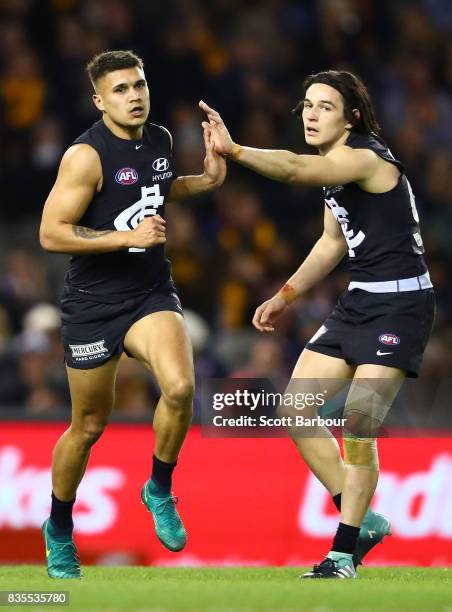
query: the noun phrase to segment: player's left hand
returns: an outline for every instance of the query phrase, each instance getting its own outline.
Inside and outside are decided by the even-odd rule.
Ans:
[[[205,112],[211,129],[211,138],[213,142],[215,151],[220,154],[227,156],[231,154],[234,147],[234,143],[227,128],[218,112],[208,106],[202,99],[199,103],[199,107]],[[203,122],[203,128],[207,123],[208,122]]]
[[[265,332],[273,332],[275,329],[274,325],[276,320],[286,308],[288,304],[279,294],[261,304],[256,310],[252,322],[254,326],[258,331]]]
[[[212,136],[212,131],[210,126],[207,122],[203,124],[204,138],[204,142],[206,151],[206,155],[204,161],[204,175],[217,186],[219,186],[224,182],[226,175],[226,162],[223,156],[215,152]]]

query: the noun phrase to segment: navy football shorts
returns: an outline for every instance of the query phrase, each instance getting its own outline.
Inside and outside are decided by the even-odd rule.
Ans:
[[[62,334],[65,361],[68,366],[78,369],[91,369],[103,364],[114,355],[121,354],[124,350],[124,338],[131,326],[140,319],[155,312],[166,311],[172,311],[182,314],[182,308],[173,283],[170,282],[147,293],[137,296],[125,298],[120,301],[115,298],[110,298],[97,296],[65,287],[61,302],[62,326]]]
[[[404,370],[408,377],[417,377],[423,354],[433,326],[435,311],[435,297],[433,288],[415,291],[383,293],[371,293],[358,288],[344,293],[339,299],[333,311],[321,327],[306,345],[307,349],[345,360],[349,365],[377,364]]]

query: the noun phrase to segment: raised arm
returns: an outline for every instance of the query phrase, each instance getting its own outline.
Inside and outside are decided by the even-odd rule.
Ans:
[[[329,274],[338,264],[342,259],[347,251],[347,245],[340,227],[329,208],[325,206],[324,221],[324,230],[322,235],[298,269],[275,296],[258,307],[253,318],[253,325],[260,331],[274,331],[274,321],[284,311],[288,305],[307,292],[315,285]]]
[[[63,156],[56,181],[45,203],[40,228],[40,244],[47,251],[74,254],[90,254],[108,252],[134,247],[147,248],[165,242],[165,221],[158,215],[146,218],[134,230],[126,231],[105,230],[100,232],[77,224],[79,222],[102,183],[102,171],[100,159],[96,151],[88,145],[78,144],[69,148]]]
[[[252,170],[269,178],[286,183],[301,183],[312,186],[329,186],[364,181],[372,175],[380,161],[375,153],[367,149],[352,149],[346,146],[341,146],[329,152],[326,156],[314,155],[300,155],[284,150],[268,150],[251,148],[234,143],[219,113],[201,101],[198,106],[206,112],[212,131],[212,135],[215,151]]]
[[[179,177],[174,180],[171,186],[168,196],[168,201],[172,201],[181,200],[193,197],[209,191],[221,185],[225,179],[226,173],[226,163],[223,156],[215,152],[213,142],[211,138],[211,127],[207,124],[203,126],[204,143],[206,152],[204,162],[204,173],[200,175],[186,176]]]

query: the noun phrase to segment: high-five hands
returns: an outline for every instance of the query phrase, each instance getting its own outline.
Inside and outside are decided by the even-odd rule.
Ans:
[[[226,162],[223,156],[215,150],[214,143],[212,136],[212,129],[209,123],[203,121],[203,132],[206,154],[204,160],[204,173],[217,187],[223,183],[226,176]]]
[[[211,135],[210,136],[214,149],[216,153],[225,156],[230,155],[234,147],[234,143],[219,113],[207,105],[204,101],[200,101],[199,106],[207,115],[208,122],[203,122],[202,125],[204,129],[210,128]]]

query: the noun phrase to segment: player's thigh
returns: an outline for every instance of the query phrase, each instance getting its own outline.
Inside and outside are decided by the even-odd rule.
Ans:
[[[164,395],[174,394],[192,394],[194,386],[194,375],[192,346],[183,317],[178,313],[171,311],[160,311],[148,315],[135,322],[128,331],[124,340],[124,347],[127,353],[139,360],[153,372]]]
[[[349,385],[355,369],[342,359],[307,349],[304,349],[299,358],[293,371],[292,376],[285,390],[284,401],[278,408],[278,415],[293,417],[300,414],[299,402],[303,402],[303,416],[307,418],[317,417],[319,408],[330,401],[330,406],[339,392]],[[304,428],[304,435],[308,435],[308,429]]]
[[[292,374],[292,378],[314,378],[351,379],[355,371],[355,366],[350,365],[343,359],[307,349],[304,349],[300,355],[295,366]]]
[[[376,437],[381,426],[387,414],[405,379],[406,374],[404,370],[396,368],[373,364],[364,364],[357,367],[346,401],[344,412],[344,416],[347,420],[346,429],[357,437]]]
[[[119,361],[119,355],[113,357],[103,364],[91,369],[77,369],[66,366],[70,391],[72,407],[72,425],[76,427],[90,420],[92,424],[100,427],[105,425],[114,404],[114,391],[116,375]]]
[[[292,374],[291,379],[286,389],[286,402],[289,403],[290,394],[294,399],[302,394],[311,394],[315,396],[320,393],[326,401],[330,401],[343,389],[350,383],[354,373],[354,367],[349,365],[342,359],[307,349],[304,349],[301,354],[296,364]],[[313,404],[311,407],[307,406],[303,409],[303,415],[307,417],[316,416],[318,408],[317,404]],[[280,408],[279,412],[289,413],[281,408]]]

